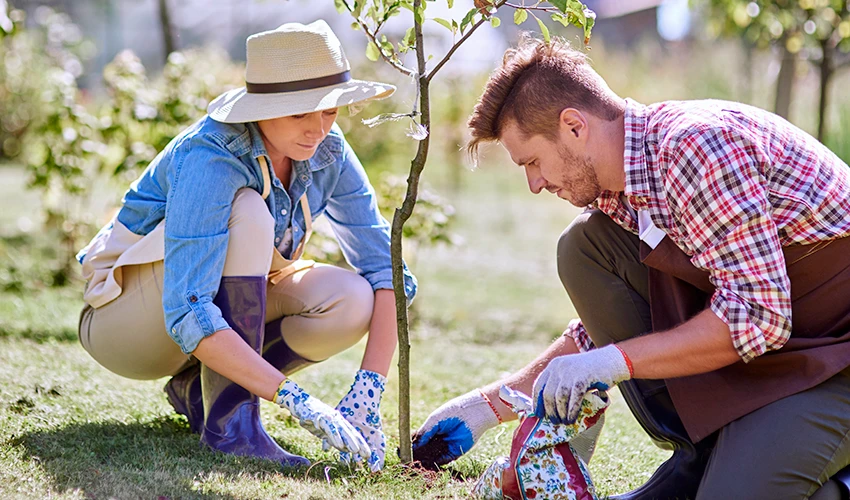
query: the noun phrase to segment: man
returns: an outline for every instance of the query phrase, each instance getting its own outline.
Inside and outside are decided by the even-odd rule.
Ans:
[[[555,421],[574,422],[583,396],[591,389],[618,385],[633,413],[652,438],[675,451],[644,486],[619,498],[840,498],[848,493],[850,450],[850,168],[819,142],[776,115],[749,106],[721,101],[668,102],[647,106],[615,95],[582,55],[560,39],[545,43],[527,38],[517,49],[507,50],[502,65],[493,73],[468,123],[473,137],[468,149],[475,156],[480,143],[499,141],[525,172],[532,193],[546,190],[578,206],[590,206],[561,236],[558,247],[558,273],[581,319],[571,322],[564,335],[531,364],[507,379],[452,400],[435,411],[415,435],[414,457],[433,466],[449,462],[468,450],[485,430],[508,418],[510,412],[498,402],[497,389],[502,382],[533,395],[536,412]]]

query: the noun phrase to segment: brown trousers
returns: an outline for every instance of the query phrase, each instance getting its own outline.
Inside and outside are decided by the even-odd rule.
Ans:
[[[777,399],[723,426],[698,494],[698,499],[742,498],[759,499],[809,498],[833,474],[850,464],[850,369],[846,369],[811,388]],[[603,345],[651,332],[653,320],[650,308],[649,267],[641,261],[639,240],[599,211],[590,211],[579,216],[561,236],[558,248],[559,275],[577,311],[595,344]],[[846,297],[835,297],[840,300],[850,303]]]

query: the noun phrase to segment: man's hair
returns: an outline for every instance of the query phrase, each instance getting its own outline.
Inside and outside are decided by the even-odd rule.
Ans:
[[[516,122],[521,133],[526,137],[541,135],[552,138],[557,134],[559,117],[562,110],[570,107],[587,112],[610,122],[623,113],[623,104],[590,65],[584,53],[572,48],[566,40],[554,36],[549,43],[524,34],[521,38],[519,45],[506,51],[501,65],[493,71],[477,104],[468,122],[472,137],[467,146],[467,151],[473,159],[477,161],[479,143],[499,140],[504,123],[512,120]]]

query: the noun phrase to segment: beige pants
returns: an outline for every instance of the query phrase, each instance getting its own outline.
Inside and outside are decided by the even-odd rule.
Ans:
[[[118,298],[96,309],[86,305],[81,314],[79,333],[81,344],[95,360],[109,370],[126,377],[137,379],[154,379],[175,374],[197,361],[183,353],[167,334],[162,305],[164,262],[160,261],[124,267],[122,293]],[[318,264],[313,267],[299,271],[268,287],[266,323],[282,318],[280,335],[275,332],[266,332],[265,347],[282,340],[294,351],[308,360],[321,361],[354,345],[368,330],[374,303],[374,294],[368,282],[354,272],[328,265]],[[256,276],[267,274],[270,265],[274,221],[260,195],[251,190],[242,189],[236,195],[230,220],[228,248],[223,276]]]

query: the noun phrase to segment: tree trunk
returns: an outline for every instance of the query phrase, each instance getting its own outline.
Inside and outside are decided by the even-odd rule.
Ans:
[[[777,79],[774,112],[784,118],[789,119],[791,102],[796,66],[797,56],[786,49],[784,41],[780,44],[782,56],[780,70]]]
[[[835,49],[829,39],[822,42],[822,58],[820,64],[820,94],[818,114],[818,120],[817,139],[823,143],[825,139],[827,130],[829,85],[834,72],[834,55]]]
[[[428,133],[424,139],[420,140],[416,155],[412,161],[405,198],[401,207],[396,209],[392,224],[391,241],[391,254],[393,270],[393,284],[395,293],[399,348],[399,455],[402,463],[407,464],[412,462],[412,450],[410,428],[410,350],[407,302],[404,287],[402,248],[403,227],[412,214],[418,195],[419,178],[426,163],[430,141],[430,118],[429,81],[426,74],[426,56],[424,51],[422,25],[418,21],[418,17],[414,15],[415,47],[418,65],[419,108],[421,115],[420,123]],[[414,0],[414,11],[418,10],[423,0]]]
[[[168,4],[168,0],[158,0],[159,10],[159,15],[163,39],[164,61],[167,62],[168,56],[177,49],[176,42],[176,38],[171,21],[171,17]]]

